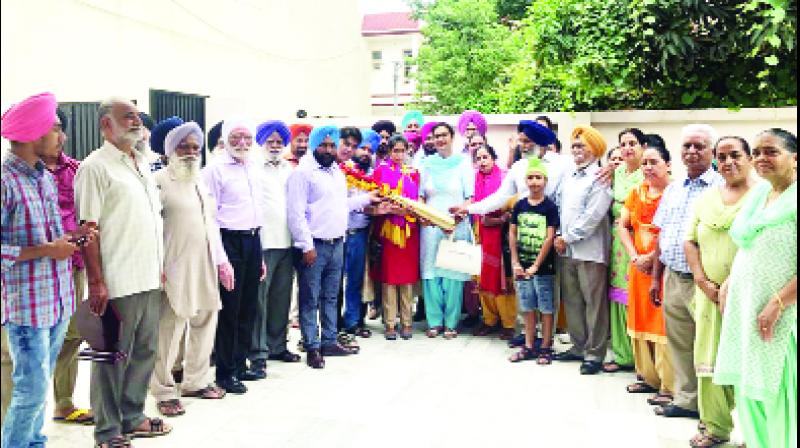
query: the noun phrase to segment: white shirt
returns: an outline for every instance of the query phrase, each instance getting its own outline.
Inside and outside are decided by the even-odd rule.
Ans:
[[[470,214],[484,215],[500,209],[511,199],[516,196],[515,201],[530,194],[526,179],[526,175],[529,164],[528,158],[523,158],[513,164],[496,192],[479,202],[470,205],[467,209]],[[545,188],[545,195],[557,204],[560,189],[565,175],[575,169],[572,159],[554,152],[547,151],[542,159],[547,171],[547,184]]]
[[[287,213],[286,185],[293,168],[289,162],[281,158],[277,165],[267,162],[263,162],[262,195],[261,199],[263,218],[260,235],[263,249],[283,249],[290,248],[292,244],[291,234],[288,226]]]
[[[112,299],[161,288],[161,274],[163,270],[163,225],[161,213],[162,209],[158,191],[147,160],[143,155],[135,151],[136,162],[109,142],[105,142],[103,146],[92,152],[80,165],[74,181],[76,210],[79,221],[94,222],[98,223],[103,275],[109,295]]]

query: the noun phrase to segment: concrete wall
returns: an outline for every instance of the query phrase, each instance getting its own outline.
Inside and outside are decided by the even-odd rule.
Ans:
[[[214,0],[3,0],[1,17],[2,41],[0,67],[2,74],[0,107],[4,110],[12,103],[37,92],[53,91],[61,102],[98,101],[112,94],[136,99],[141,109],[148,111],[149,89],[162,89],[208,96],[206,122],[212,124],[231,114],[248,114],[256,117],[293,116],[297,109],[306,109],[310,115],[331,116],[369,115],[369,72],[361,69],[369,58],[364,40],[360,34],[361,18],[356,0],[321,1],[313,0],[270,0],[226,2]]]
[[[371,113],[375,115],[392,112],[394,85],[394,62],[399,62],[397,91],[398,95],[398,110],[402,111],[404,103],[410,101],[416,89],[416,80],[404,76],[405,58],[403,54],[403,50],[412,50],[412,57],[417,57],[422,35],[418,33],[408,34],[373,36],[366,36],[365,40],[367,44],[369,56],[369,68],[371,76],[370,92],[372,96],[372,106]],[[378,69],[374,69],[372,63],[372,51],[382,51],[382,66]]]

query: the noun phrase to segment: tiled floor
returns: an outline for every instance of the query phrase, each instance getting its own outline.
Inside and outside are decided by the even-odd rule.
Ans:
[[[556,363],[544,368],[533,363],[511,364],[505,358],[512,352],[496,338],[475,338],[463,335],[454,340],[428,339],[419,331],[411,341],[386,341],[377,333],[370,339],[361,339],[362,354],[346,358],[328,358],[326,369],[318,371],[299,364],[270,363],[268,380],[248,384],[250,391],[243,396],[228,396],[222,401],[185,399],[186,415],[168,420],[175,430],[168,437],[134,441],[135,447],[314,447],[337,448],[353,447],[406,448],[493,447],[640,447],[684,448],[695,431],[696,421],[682,419],[668,420],[654,416],[643,395],[628,395],[623,388],[634,379],[632,373],[581,377],[576,363]],[[49,447],[87,447],[93,444],[91,428],[47,423],[45,430],[50,439]],[[89,364],[82,363],[76,396],[79,406],[88,404]],[[148,398],[147,413],[156,415],[154,401]],[[292,350],[298,335],[293,331]]]

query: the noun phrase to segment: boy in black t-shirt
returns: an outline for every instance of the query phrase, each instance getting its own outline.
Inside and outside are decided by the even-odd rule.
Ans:
[[[547,178],[547,171],[541,160],[535,157],[530,159],[529,166],[526,173],[526,180],[530,193],[528,197],[521,200],[514,206],[509,233],[509,242],[515,278],[519,308],[523,314],[526,339],[523,348],[510,358],[511,363],[538,358],[538,364],[546,365],[551,363],[553,354],[552,345],[554,297],[555,254],[552,249],[555,233],[559,225],[559,217],[557,205],[544,195]],[[543,337],[542,346],[538,352],[533,348],[536,334],[536,310],[542,314]]]

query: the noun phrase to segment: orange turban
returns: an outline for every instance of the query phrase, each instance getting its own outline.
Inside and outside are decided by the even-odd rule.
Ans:
[[[299,134],[305,134],[309,137],[313,127],[313,126],[306,124],[291,124],[289,128],[292,139],[296,138]]]
[[[578,137],[585,144],[591,148],[593,154],[598,158],[602,157],[605,153],[607,149],[607,144],[601,133],[591,126],[585,125],[579,125],[572,131],[571,138],[573,141]]]

